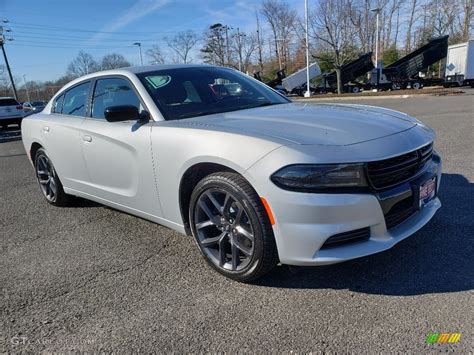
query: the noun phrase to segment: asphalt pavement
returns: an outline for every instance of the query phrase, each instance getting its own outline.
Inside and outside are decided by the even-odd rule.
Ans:
[[[242,284],[228,280],[210,269],[199,254],[192,239],[178,234],[166,228],[94,203],[80,200],[72,208],[54,208],[44,201],[20,141],[0,142],[0,352],[45,351],[105,351],[109,352],[154,351],[201,352],[208,351],[301,352],[406,353],[453,351],[463,353],[474,352],[474,153],[474,98],[472,89],[462,96],[430,96],[388,99],[363,99],[356,102],[383,106],[412,114],[434,128],[438,135],[435,148],[444,158],[444,171],[440,195],[443,206],[429,224],[416,234],[384,253],[336,265],[292,270],[280,265],[268,276],[254,284]],[[462,333],[458,344],[426,344],[426,337],[430,332]]]

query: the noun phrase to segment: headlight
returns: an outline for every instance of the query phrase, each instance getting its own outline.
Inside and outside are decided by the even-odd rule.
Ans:
[[[335,164],[313,165],[301,164],[299,165],[290,165],[279,170],[271,176],[271,180],[278,186],[284,189],[298,191],[316,191],[320,190],[324,191],[332,189],[345,188],[363,188],[368,186],[364,171],[364,164]]]

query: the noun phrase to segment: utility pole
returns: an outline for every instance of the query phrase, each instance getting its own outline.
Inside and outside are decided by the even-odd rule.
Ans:
[[[379,16],[381,10],[382,10],[380,7],[378,8],[371,9],[371,11],[376,13],[376,41],[375,46],[376,44],[375,53],[375,59],[376,65],[375,65],[378,70],[379,66],[379,62],[378,60],[379,54]]]
[[[3,35],[3,27],[0,26],[0,45],[2,49],[3,54],[7,70],[8,71],[12,87],[15,99],[18,101],[18,97],[16,89],[11,71],[9,64],[4,46],[5,38]],[[3,20],[3,22],[6,22],[8,20]]]
[[[226,42],[226,49],[227,65],[230,66],[230,58],[229,43],[228,30],[234,29],[233,28],[226,25],[224,25],[223,28],[225,32]]]
[[[242,41],[242,37],[244,37],[247,35],[244,33],[240,33],[240,30],[237,26],[237,34],[236,34],[232,37],[237,37],[237,42],[239,61],[239,71],[242,71],[243,64],[242,55],[242,48],[243,46]]]
[[[141,44],[140,42],[136,42],[132,44],[135,46],[138,46],[139,50],[139,54],[140,58],[141,66],[143,66],[143,60],[142,55]]]
[[[379,67],[379,40],[379,16],[381,9],[380,7],[376,8],[370,10],[376,13],[376,38],[375,59],[375,65],[377,76],[377,81],[376,79],[377,85],[378,85],[380,81],[381,74],[381,70]]]
[[[258,49],[258,53],[259,57],[258,57],[260,72],[264,71],[263,70],[263,60],[262,51],[261,34],[260,29],[258,12],[256,12],[257,28],[257,33]]]
[[[23,77],[25,85],[27,97],[27,100],[29,103],[30,99],[28,85],[26,79],[26,74],[23,74]]]
[[[311,95],[310,86],[310,82],[309,61],[309,45],[308,24],[308,0],[305,0],[305,34],[306,64],[306,70],[307,86],[307,90],[304,95],[304,97],[310,97]]]

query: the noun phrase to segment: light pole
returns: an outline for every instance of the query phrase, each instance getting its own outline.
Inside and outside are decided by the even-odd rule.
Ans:
[[[23,74],[23,77],[25,85],[27,97],[27,101],[29,102],[30,100],[29,91],[26,79],[26,74]]]
[[[310,82],[309,61],[309,45],[308,24],[308,0],[305,0],[305,36],[306,56],[306,71],[307,85],[307,89],[304,95],[304,97],[310,97],[311,95],[310,86]]]
[[[371,10],[371,11],[376,13],[376,41],[375,58],[375,62],[376,62],[375,66],[378,70],[379,66],[379,62],[378,58],[379,54],[379,16],[381,9],[380,7],[372,9]]]
[[[143,60],[142,55],[141,44],[140,42],[136,42],[132,44],[135,46],[138,46],[139,50],[139,51],[141,66],[143,66]]]

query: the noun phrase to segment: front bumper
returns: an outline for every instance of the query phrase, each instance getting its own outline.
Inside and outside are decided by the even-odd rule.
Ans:
[[[343,194],[329,194],[303,193],[280,190],[278,194],[272,194],[271,207],[276,220],[274,231],[280,259],[283,264],[304,266],[333,264],[373,254],[389,249],[402,240],[413,234],[425,225],[434,215],[441,206],[440,200],[436,197],[397,226],[387,229],[383,208],[387,208],[382,200],[382,194],[373,193]],[[324,244],[332,235],[370,227],[370,236],[368,240],[327,248],[322,248]],[[418,176],[417,180],[423,179],[429,176],[437,176],[438,190],[441,179],[441,160],[432,161],[422,176]],[[411,192],[416,181],[410,181],[403,186]],[[395,193],[399,193],[402,186],[398,186]],[[416,198],[414,191],[412,196]]]

